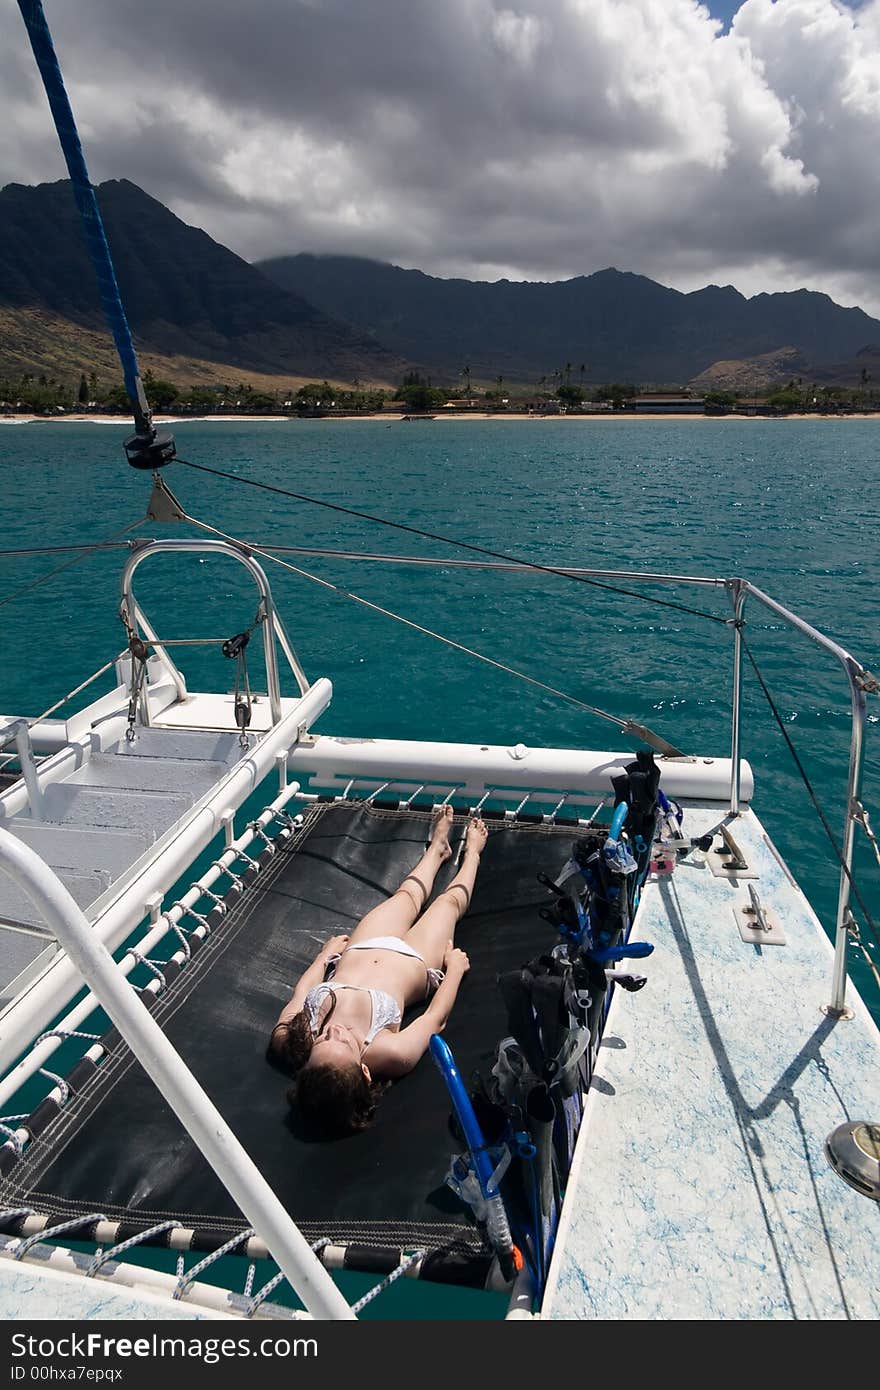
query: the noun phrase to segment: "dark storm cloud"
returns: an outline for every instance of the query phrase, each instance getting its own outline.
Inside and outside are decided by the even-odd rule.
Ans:
[[[47,1],[47,11],[84,134],[93,178],[128,177],[241,253],[252,257],[308,249],[373,255],[443,274],[560,278],[616,263],[682,286],[730,280],[747,292],[809,283],[877,310],[879,179],[874,153],[880,128],[880,0],[869,0],[856,13],[834,0],[744,0],[729,31],[693,0],[408,0],[253,0],[247,6],[223,0],[80,1],[75,7]],[[17,12],[10,6],[0,68],[7,118],[0,128],[0,179],[33,182],[63,174]]]

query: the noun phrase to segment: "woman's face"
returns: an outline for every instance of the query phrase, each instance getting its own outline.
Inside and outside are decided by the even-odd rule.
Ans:
[[[347,1025],[330,1021],[320,1031],[313,1043],[309,1064],[321,1066],[346,1067],[354,1063],[360,1066],[367,1080],[371,1079],[369,1070],[361,1061],[361,1046],[355,1034]]]

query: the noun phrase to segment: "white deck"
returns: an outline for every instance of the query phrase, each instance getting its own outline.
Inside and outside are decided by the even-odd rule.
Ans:
[[[51,1268],[38,1268],[31,1264],[15,1264],[5,1259],[0,1265],[0,1317],[4,1321],[14,1321],[105,1320],[194,1320],[215,1319],[224,1315],[211,1310],[155,1297],[145,1290],[134,1290],[59,1272]]]
[[[633,935],[656,943],[654,955],[641,964],[650,981],[636,996],[617,993],[611,1008],[564,1211],[542,1316],[559,1319],[868,1319],[880,1316],[880,1205],[852,1189],[830,1169],[822,1149],[828,1133],[845,1120],[880,1119],[880,1034],[850,985],[855,1020],[834,1022],[819,1008],[830,995],[832,948],[801,891],[794,887],[770,847],[758,818],[749,811],[731,829],[761,876],[756,884],[763,904],[777,911],[788,944],[758,948],[742,942],[731,909],[748,891],[684,861],[670,877],[647,883]],[[687,811],[687,833],[699,834],[719,822],[718,807]]]
[[[168,705],[152,717],[153,727],[164,729],[186,729],[226,731],[237,731],[234,712],[234,698],[233,694],[189,693],[184,699]],[[273,725],[269,700],[265,694],[253,695],[252,716],[248,731],[250,735],[267,732]],[[282,697],[280,704],[282,716],[287,714],[296,707],[297,699]]]

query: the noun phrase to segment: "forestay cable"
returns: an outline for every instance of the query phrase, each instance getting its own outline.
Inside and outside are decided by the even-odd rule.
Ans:
[[[539,572],[557,576],[695,616],[726,626],[728,620],[706,611],[594,579],[565,568],[559,568],[524,559],[443,535],[307,495],[298,493],[201,464],[177,458],[178,463],[190,468],[321,507],[387,527],[406,532]]]
[[[150,412],[143,390],[136,353],[119,290],[104,228],[93,187],[90,181],[78,132],[49,29],[40,0],[17,0],[43,82],[73,188],[74,197],[81,217],[89,253],[95,269],[103,309],[112,333],[123,371],[126,390],[136,410],[140,411],[142,418],[135,423],[149,427]]]
[[[125,387],[133,409],[135,434],[123,444],[130,463],[136,468],[157,468],[170,461],[175,455],[174,441],[169,433],[155,429],[142,381],[131,332],[124,309],[103,222],[94,189],[90,180],[79,135],[41,0],[17,0],[46,93],[58,137],[69,173],[89,255],[95,271],[103,310],[112,334],[123,372]]]
[[[22,586],[8,594],[0,600],[0,607],[4,606],[15,599],[47,582],[56,575],[78,563],[103,548],[110,546],[116,539],[139,526],[144,524],[145,518],[141,518],[116,531],[109,537],[92,545],[83,548],[71,559],[63,562],[38,578]]]
[[[439,633],[291,563],[280,558],[269,551],[249,545],[247,550],[364,607],[396,621],[451,648],[476,659],[597,716],[615,724],[624,731],[641,739],[665,756],[684,756],[679,750],[651,730],[633,720],[620,718],[580,700],[573,696]],[[189,523],[237,545],[243,544],[237,538],[187,514],[185,518]]]

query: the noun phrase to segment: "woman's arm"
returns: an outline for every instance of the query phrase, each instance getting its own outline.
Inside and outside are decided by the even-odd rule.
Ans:
[[[344,951],[349,941],[349,936],[335,936],[321,946],[314,960],[301,975],[288,1002],[281,1011],[275,1027],[287,1022],[302,1010],[306,996],[310,989],[322,982],[330,959]]]
[[[432,1036],[443,1031],[453,1008],[463,976],[469,968],[467,953],[449,944],[444,959],[445,976],[422,1015],[397,1034],[386,1031],[381,1032],[364,1054],[365,1063],[380,1077],[392,1078],[404,1075],[413,1069],[427,1050]]]

